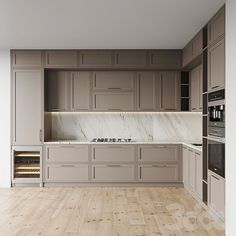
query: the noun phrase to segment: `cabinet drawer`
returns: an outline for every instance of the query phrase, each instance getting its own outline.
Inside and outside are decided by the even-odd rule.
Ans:
[[[116,111],[129,110],[133,110],[134,108],[134,96],[132,92],[122,93],[114,92],[112,93],[95,93],[93,96],[93,107],[95,110],[106,111]]]
[[[46,173],[46,181],[51,182],[79,182],[88,181],[88,165],[74,165],[64,164],[62,165],[49,165],[45,168],[47,168]]]
[[[88,146],[84,146],[80,147],[76,146],[58,146],[54,147],[46,147],[46,157],[47,161],[52,162],[88,162]]]
[[[179,166],[177,165],[141,165],[138,167],[139,171],[139,179],[140,181],[153,182],[180,182],[180,175]]]
[[[117,90],[128,89],[130,90],[134,88],[134,73],[132,72],[94,72],[93,75],[93,88],[96,89]]]
[[[75,51],[47,51],[46,54],[46,67],[51,68],[73,68],[77,67],[77,52]]]
[[[139,161],[148,162],[178,162],[179,160],[179,153],[180,147],[177,145],[160,145],[156,146],[146,146],[148,147],[143,146],[139,147]]]
[[[126,146],[108,145],[110,146],[106,146],[98,147],[99,146],[93,147],[93,161],[102,162],[108,162],[106,161],[113,162],[134,162],[135,160],[135,150],[134,146]]]
[[[125,182],[134,181],[135,179],[135,170],[134,165],[115,165],[110,164],[112,165],[94,165],[92,170],[93,174],[93,179],[94,181],[111,182]]]
[[[105,68],[109,67],[108,68],[112,66],[112,53],[109,51],[81,51],[79,55],[79,65],[80,67],[93,68]]]
[[[115,54],[115,65],[116,67],[129,68],[145,67],[147,63],[147,55],[146,51],[116,51]]]
[[[42,55],[41,51],[14,51],[12,54],[12,66],[15,67],[28,67],[26,68],[33,67],[41,67],[42,65]]]

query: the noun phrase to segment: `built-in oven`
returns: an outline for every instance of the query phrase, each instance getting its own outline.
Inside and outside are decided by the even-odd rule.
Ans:
[[[215,173],[223,177],[225,177],[225,143],[220,142],[218,141],[208,140],[208,169],[209,169]]]
[[[208,128],[208,132],[210,136],[223,137],[225,137],[225,99],[224,101],[225,96],[225,92],[224,90],[220,90],[215,92],[209,93],[208,98],[208,115],[209,119]]]

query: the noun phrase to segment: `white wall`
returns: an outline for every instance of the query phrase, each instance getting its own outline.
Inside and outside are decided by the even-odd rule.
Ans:
[[[236,0],[227,0],[226,7],[226,236],[235,236],[236,234],[235,218],[236,214],[236,152],[235,148],[236,140],[236,80]]]
[[[0,187],[10,187],[11,162],[10,155],[11,157],[10,129],[10,50],[0,50]]]

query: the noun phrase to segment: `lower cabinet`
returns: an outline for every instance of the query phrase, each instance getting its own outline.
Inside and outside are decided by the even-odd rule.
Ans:
[[[211,171],[208,171],[208,205],[210,209],[220,217],[223,219],[224,219],[225,213],[225,179],[220,176],[216,174]]]
[[[135,181],[135,168],[134,164],[106,164],[102,165],[93,165],[92,168],[92,179],[93,181],[106,182],[130,182]]]
[[[48,164],[46,168],[46,182],[85,182],[89,180],[88,177],[88,165],[78,164]]]
[[[151,165],[139,165],[138,168],[139,172],[138,176],[139,181],[154,182],[179,182],[180,180],[180,174],[179,165],[177,164],[173,165],[167,164],[155,164]]]

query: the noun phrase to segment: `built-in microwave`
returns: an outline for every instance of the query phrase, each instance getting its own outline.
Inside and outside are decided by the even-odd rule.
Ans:
[[[208,140],[208,169],[209,169],[215,173],[223,177],[225,177],[225,143],[220,142],[211,140]]]
[[[224,90],[220,90],[215,92],[209,93],[208,98],[208,114],[209,120],[208,127],[209,135],[212,136],[221,137],[225,137],[225,99],[224,101],[225,96],[225,92]]]

